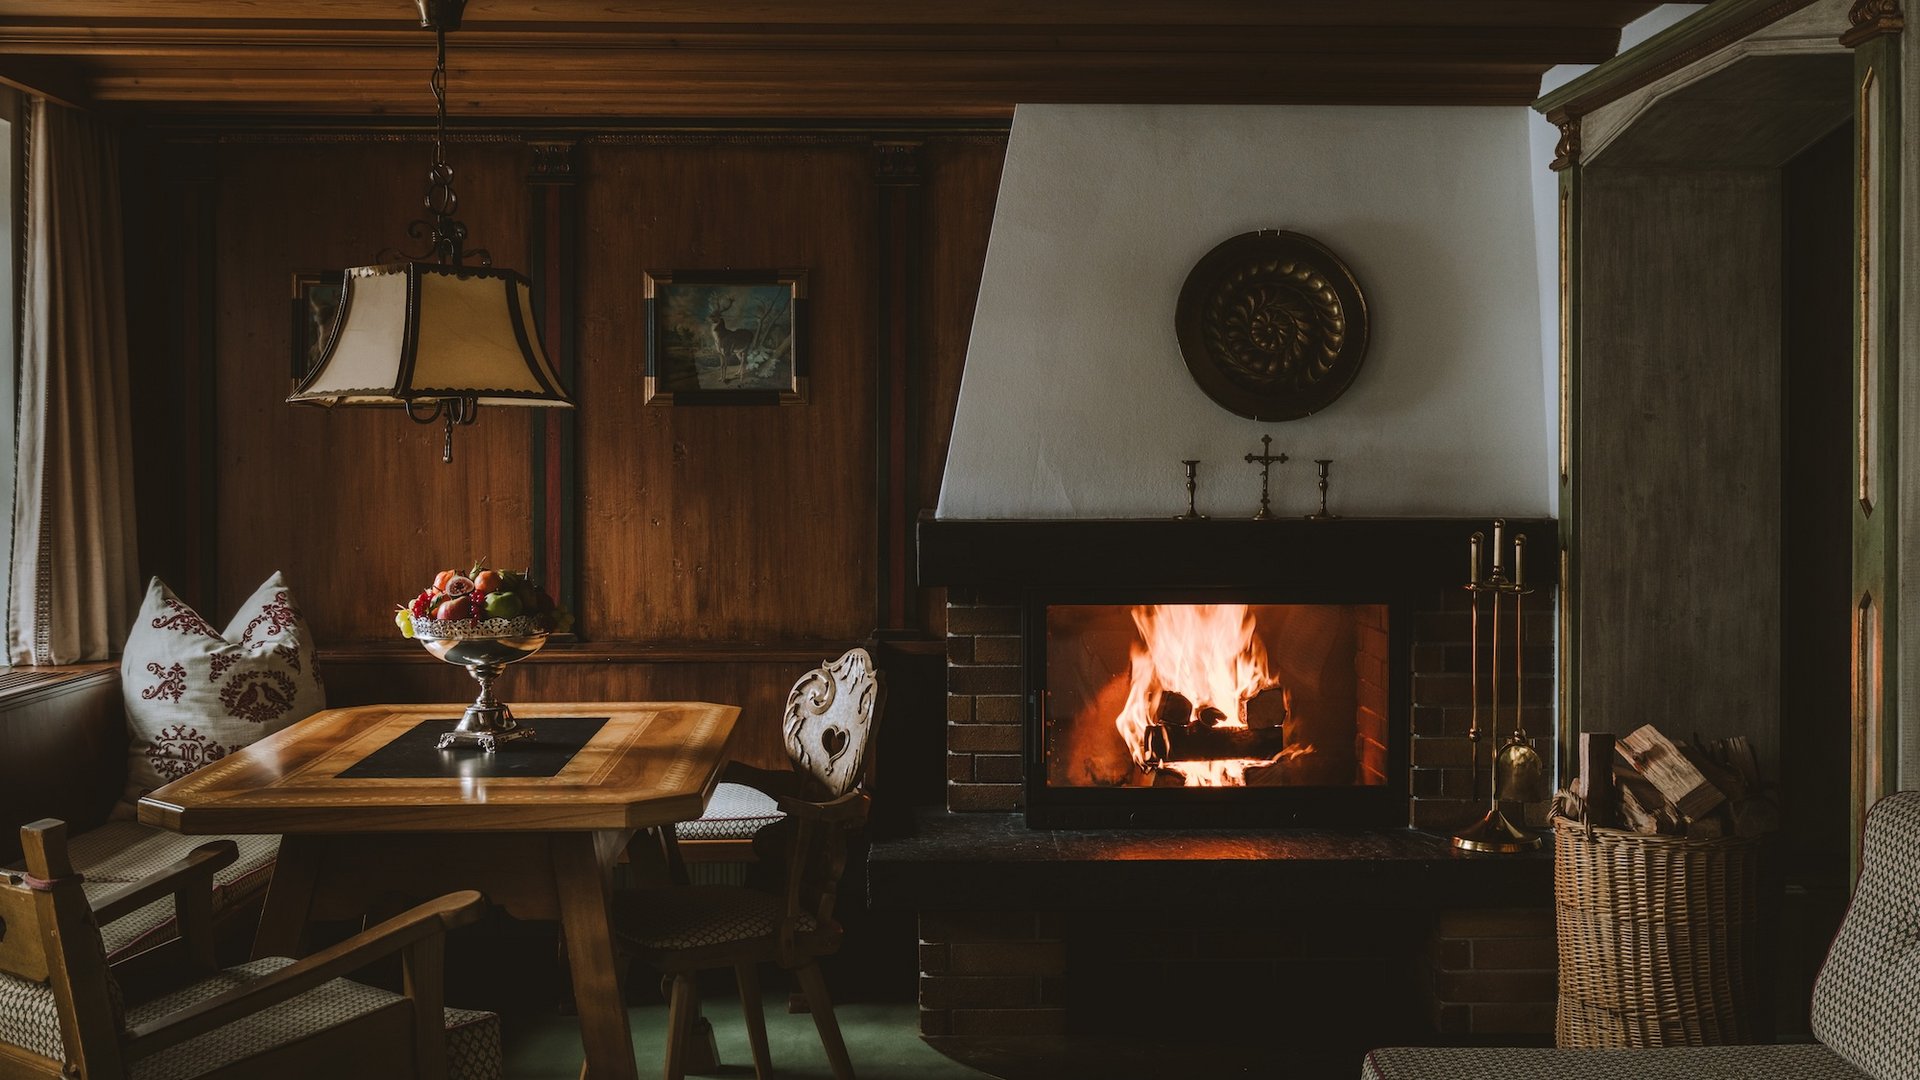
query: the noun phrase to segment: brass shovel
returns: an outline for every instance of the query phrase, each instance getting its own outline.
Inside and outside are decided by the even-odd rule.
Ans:
[[[1512,590],[1514,597],[1514,621],[1515,725],[1513,732],[1496,753],[1493,768],[1493,785],[1496,799],[1505,802],[1539,802],[1548,798],[1548,784],[1545,765],[1524,728],[1525,643],[1522,607],[1524,595],[1530,591],[1524,586],[1523,563],[1526,535],[1515,537]]]

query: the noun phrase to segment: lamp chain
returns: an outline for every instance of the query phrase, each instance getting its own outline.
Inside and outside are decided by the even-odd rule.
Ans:
[[[464,256],[465,226],[454,218],[458,201],[453,186],[453,170],[446,158],[446,29],[443,22],[435,22],[436,61],[430,84],[435,99],[436,121],[433,156],[428,177],[429,182],[424,204],[434,218],[433,237],[433,256],[445,264],[459,267]]]

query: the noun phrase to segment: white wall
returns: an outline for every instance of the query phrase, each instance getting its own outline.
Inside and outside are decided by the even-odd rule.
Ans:
[[[1535,515],[1549,513],[1554,479],[1529,176],[1528,110],[1518,107],[1021,106],[1014,120],[937,514],[945,518],[1161,517],[1184,509],[1181,458],[1201,458],[1200,510],[1218,517],[1252,515],[1258,500],[1257,471],[1240,459],[1268,432],[1293,461],[1275,468],[1275,511],[1303,515],[1315,505],[1312,458],[1335,458],[1332,509],[1347,515]],[[1373,315],[1373,346],[1347,394],[1317,416],[1271,425],[1242,419],[1216,405],[1192,382],[1172,329],[1175,300],[1191,266],[1214,245],[1240,232],[1285,228],[1315,236],[1347,260],[1366,292]]]

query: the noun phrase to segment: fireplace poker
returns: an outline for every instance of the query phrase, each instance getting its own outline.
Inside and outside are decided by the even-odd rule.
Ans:
[[[1478,743],[1480,738],[1479,713],[1479,621],[1480,607],[1479,594],[1481,587],[1480,572],[1484,534],[1476,530],[1470,537],[1470,571],[1465,588],[1469,591],[1471,605],[1470,628],[1470,725],[1468,735],[1470,743],[1470,793],[1477,790]]]
[[[1513,579],[1506,587],[1513,594],[1515,708],[1515,727],[1507,741],[1501,747],[1494,762],[1494,784],[1498,799],[1525,803],[1547,798],[1545,767],[1524,728],[1524,630],[1522,610],[1523,597],[1532,591],[1524,585],[1523,558],[1527,537],[1519,534],[1514,541]]]

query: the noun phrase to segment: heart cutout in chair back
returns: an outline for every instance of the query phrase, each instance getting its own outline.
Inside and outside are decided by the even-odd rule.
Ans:
[[[821,742],[829,761],[835,760],[846,750],[849,740],[848,734],[843,728],[835,727],[826,727],[821,730]]]

